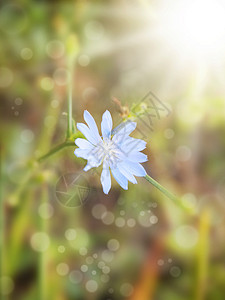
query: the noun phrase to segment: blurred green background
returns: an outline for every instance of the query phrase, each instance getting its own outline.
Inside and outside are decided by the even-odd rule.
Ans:
[[[223,300],[225,292],[225,222],[224,218],[225,168],[225,91],[224,87],[225,65],[224,25],[217,2],[199,1],[201,10],[196,7],[190,7],[191,14],[186,16],[188,1],[124,1],[0,1],[0,87],[1,115],[0,124],[1,174],[0,289],[1,299],[16,300],[119,300]],[[144,116],[137,119],[138,126],[134,136],[146,139],[148,145],[145,151],[150,160],[144,165],[146,172],[179,197],[181,205],[175,204],[153,187],[143,178],[138,178],[138,185],[129,184],[129,190],[124,192],[114,181],[109,195],[103,194],[98,171],[85,173],[82,170],[86,162],[73,154],[75,147],[70,145],[42,160],[38,159],[65,140],[67,128],[67,100],[72,91],[73,119],[83,123],[83,112],[86,108],[94,117],[100,129],[101,116],[106,109],[110,110],[116,126],[130,113],[143,109],[143,98],[149,91],[155,94],[160,103],[153,97],[153,102],[160,107],[166,106],[171,112],[159,111],[160,116],[152,118],[151,128],[143,120]],[[184,26],[186,20],[195,27]],[[182,207],[191,208],[191,214]],[[153,108],[150,113],[157,114]]]

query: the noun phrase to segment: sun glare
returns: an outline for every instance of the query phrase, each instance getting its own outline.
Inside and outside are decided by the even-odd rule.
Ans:
[[[164,6],[161,16],[162,18],[161,30],[169,46],[182,53],[187,56],[198,59],[204,57],[208,59],[212,58],[217,55],[225,49],[225,3],[217,0],[196,0],[194,1],[182,0],[171,2],[169,7]]]
[[[225,94],[224,80],[225,68],[225,0],[158,0],[156,1],[142,1],[147,4],[143,6],[134,7],[129,3],[126,4],[126,13],[121,15],[121,10],[112,5],[110,9],[105,9],[98,8],[98,16],[103,16],[116,23],[111,33],[103,30],[102,27],[95,22],[95,26],[91,33],[87,29],[88,37],[95,35],[102,42],[96,43],[88,43],[85,52],[91,58],[104,56],[117,55],[118,60],[120,61],[119,66],[121,73],[126,75],[121,76],[127,86],[133,88],[133,84],[139,82],[143,82],[143,78],[154,78],[155,82],[158,75],[163,83],[160,91],[162,96],[170,94],[182,93],[182,89],[189,86],[195,95],[193,98],[200,99],[202,95],[206,92],[206,87],[214,89],[219,93]],[[120,31],[117,24],[123,24]],[[126,74],[130,73],[130,77]]]

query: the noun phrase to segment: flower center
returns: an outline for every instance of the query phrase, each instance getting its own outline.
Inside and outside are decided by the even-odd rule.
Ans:
[[[107,153],[112,151],[115,146],[112,141],[113,140],[109,140],[109,139],[105,141],[103,141],[103,149],[104,153],[106,153],[107,155]]]
[[[103,141],[100,147],[102,154],[101,152],[102,161],[105,160],[110,164],[108,165],[115,165],[119,160],[119,154],[120,152],[118,148],[112,140],[108,139]]]

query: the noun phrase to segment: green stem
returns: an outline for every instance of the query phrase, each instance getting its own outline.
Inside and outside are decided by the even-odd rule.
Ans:
[[[70,72],[71,77],[69,82],[68,85],[68,91],[67,108],[67,115],[68,113],[67,117],[68,119],[67,130],[67,138],[69,138],[72,134],[73,121],[72,114],[72,79],[73,75],[72,77],[72,72]]]
[[[67,139],[68,139],[72,136],[73,132],[73,126],[72,107],[72,96],[73,88],[74,76],[74,72],[75,58],[74,53],[73,55],[68,57],[68,59],[67,63],[70,77],[69,80],[67,88],[67,113],[68,117],[67,122],[68,120],[67,129]]]
[[[178,198],[165,188],[150,176],[146,174],[145,179],[149,182],[165,195],[167,197],[173,201],[173,202],[182,207],[186,210],[188,209]]]
[[[49,151],[49,152],[42,156],[37,159],[38,162],[41,162],[51,156],[59,151],[64,148],[70,146],[74,146],[75,148],[75,146],[74,142],[70,141],[66,141],[58,145]]]

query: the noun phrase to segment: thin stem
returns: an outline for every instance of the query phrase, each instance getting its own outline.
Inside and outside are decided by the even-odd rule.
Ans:
[[[74,75],[74,71],[75,59],[76,57],[73,52],[71,56],[70,54],[68,57],[67,66],[68,64],[69,76],[70,76],[67,87],[67,113],[68,117],[67,132],[67,138],[69,138],[72,136],[73,132],[73,126],[72,107],[72,95],[73,89]]]
[[[177,197],[165,188],[150,176],[146,174],[145,179],[149,182],[165,195],[167,197],[173,201],[173,202],[182,207],[186,210],[188,209]]]
[[[158,182],[148,175],[147,176],[146,174],[145,179],[153,185],[171,200],[176,202],[178,200],[175,195],[174,195],[161,185]]]
[[[41,162],[51,156],[59,151],[64,148],[70,146],[75,146],[74,142],[70,141],[66,141],[58,145],[49,151],[49,152],[42,156],[37,159],[38,162]]]
[[[73,75],[72,77],[73,72],[71,71],[70,73],[71,77],[69,82],[68,85],[68,91],[67,108],[67,116],[68,120],[67,129],[67,138],[69,138],[72,134],[73,123],[72,112],[72,81]]]

